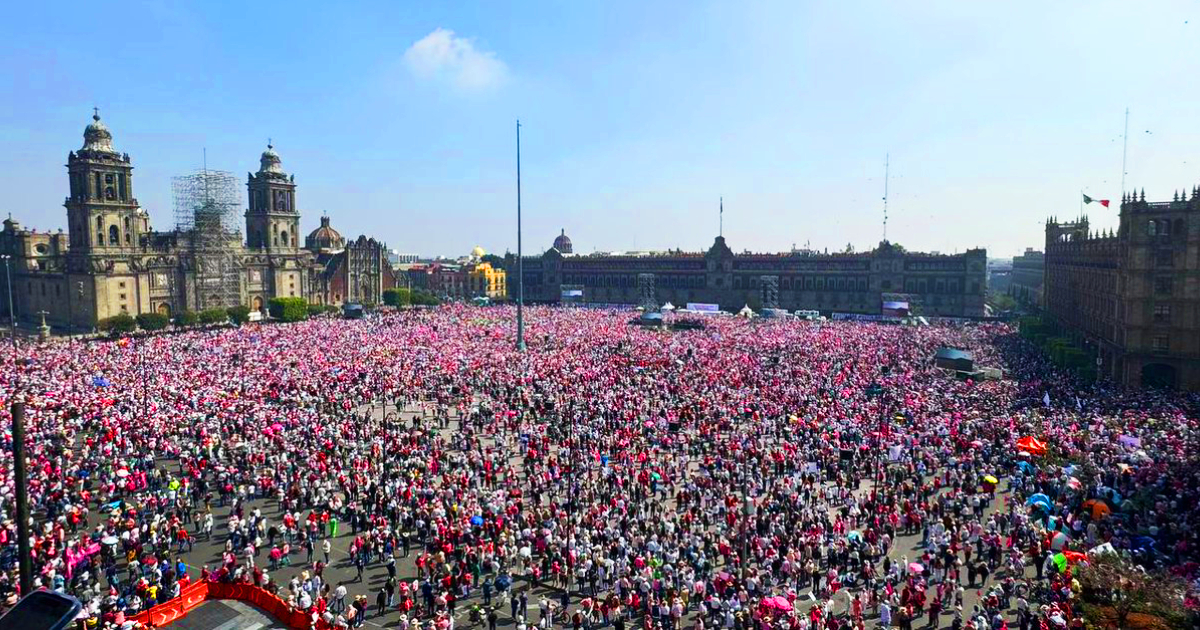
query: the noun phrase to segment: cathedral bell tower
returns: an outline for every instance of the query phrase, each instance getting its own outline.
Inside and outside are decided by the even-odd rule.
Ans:
[[[138,246],[140,237],[146,226],[145,215],[140,209],[132,189],[132,167],[128,154],[118,153],[113,147],[111,134],[95,110],[92,122],[85,128],[83,148],[68,154],[69,194],[64,204],[68,213],[70,252],[94,255],[127,253]]]
[[[260,160],[260,171],[248,175],[248,189],[249,209],[245,212],[248,248],[273,253],[295,253],[299,247],[299,214],[295,206],[295,191],[294,176],[289,176],[282,170],[280,157],[269,143]]]

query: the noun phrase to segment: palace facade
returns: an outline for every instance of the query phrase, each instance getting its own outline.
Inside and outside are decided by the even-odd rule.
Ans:
[[[893,243],[883,242],[873,250],[860,253],[829,254],[801,251],[774,254],[734,253],[720,235],[706,252],[671,252],[581,255],[568,253],[574,248],[564,232],[544,254],[523,258],[524,299],[534,302],[580,301],[586,303],[639,304],[642,300],[638,276],[651,273],[657,303],[670,302],[682,308],[688,302],[717,304],[730,313],[747,306],[881,315],[883,301],[907,302],[912,314],[953,317],[983,317],[984,311],[986,250],[974,249],[951,255],[908,252]],[[506,257],[505,269],[515,274],[518,265],[514,254]]]
[[[1054,321],[1079,334],[1095,353],[1100,375],[1129,386],[1158,386],[1200,390],[1200,188],[1193,188],[1189,199],[1188,191],[1176,192],[1172,201],[1146,202],[1144,192],[1123,198],[1117,232],[1092,232],[1087,216],[1066,223],[1050,218],[1045,228],[1043,303],[1046,312]]]

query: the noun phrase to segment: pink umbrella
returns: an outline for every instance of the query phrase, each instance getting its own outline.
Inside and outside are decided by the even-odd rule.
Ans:
[[[916,573],[918,574],[924,572],[924,567],[921,563],[913,562],[908,565],[908,571],[911,573]]]

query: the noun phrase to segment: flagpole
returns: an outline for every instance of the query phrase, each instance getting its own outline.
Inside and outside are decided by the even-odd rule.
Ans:
[[[1127,156],[1128,134],[1129,111],[1128,106],[1125,111],[1125,115],[1123,139],[1122,177],[1121,184],[1122,199],[1124,199],[1127,169]]]

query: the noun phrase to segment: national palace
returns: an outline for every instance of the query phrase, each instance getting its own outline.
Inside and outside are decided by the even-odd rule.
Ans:
[[[524,297],[527,301],[551,303],[570,301],[603,304],[636,304],[641,301],[639,276],[650,275],[657,302],[717,304],[729,313],[746,306],[879,315],[885,302],[905,303],[912,314],[943,317],[981,317],[985,316],[986,250],[973,248],[960,254],[913,253],[885,240],[870,252],[823,254],[806,250],[774,254],[734,253],[720,235],[706,252],[671,252],[575,255],[571,240],[563,232],[543,254],[523,258]],[[509,254],[504,267],[511,275],[517,272],[516,256]]]

